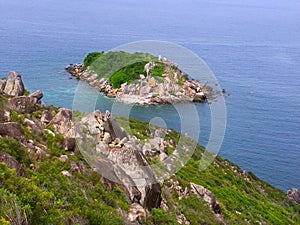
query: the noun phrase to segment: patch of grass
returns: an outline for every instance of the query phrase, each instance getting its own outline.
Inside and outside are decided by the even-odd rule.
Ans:
[[[133,64],[127,66],[121,69],[114,74],[110,77],[110,82],[113,86],[115,88],[120,88],[123,83],[131,84],[134,80],[140,79],[140,74],[142,74],[146,75],[145,71],[144,70],[144,66],[145,66],[147,62],[145,61],[141,62],[137,62]]]
[[[85,57],[83,65],[84,65],[84,69],[88,69],[86,68],[92,65],[92,64],[102,56],[103,56],[104,52],[103,51],[101,52],[94,52],[90,53]]]
[[[165,72],[165,65],[162,63],[156,63],[156,66],[152,69],[151,70],[152,75],[156,77],[161,77]]]

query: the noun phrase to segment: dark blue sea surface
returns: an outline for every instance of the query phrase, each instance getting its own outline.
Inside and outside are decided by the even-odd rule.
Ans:
[[[38,89],[44,90],[44,103],[71,108],[78,81],[71,78],[63,69],[67,64],[81,62],[87,53],[93,51],[107,51],[119,45],[134,41],[147,40],[163,40],[182,45],[202,57],[214,72],[222,88],[226,89],[229,96],[226,97],[227,111],[227,128],[220,155],[233,161],[244,169],[252,171],[261,178],[284,190],[293,187],[300,188],[300,49],[300,2],[296,0],[283,1],[233,0],[208,1],[200,0],[172,1],[168,0],[156,1],[140,1],[134,0],[124,1],[68,0],[62,1],[14,0],[8,1],[0,0],[0,77],[6,77],[8,70],[17,70],[22,74],[25,85],[31,91]],[[168,126],[181,130],[180,117],[171,106],[135,106],[130,115],[148,122],[155,117],[162,117]],[[198,103],[197,108],[199,113],[201,130],[199,142],[206,146],[210,130],[210,111],[208,105]],[[111,100],[101,95],[96,107],[103,111],[111,107]],[[191,130],[195,124],[195,118],[191,117],[189,123]]]

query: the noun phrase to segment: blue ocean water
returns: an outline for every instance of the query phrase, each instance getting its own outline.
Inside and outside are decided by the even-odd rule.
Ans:
[[[100,50],[106,51],[119,45],[134,41],[145,40],[162,40],[176,43],[188,48],[203,58],[214,72],[221,86],[227,90],[230,95],[226,97],[227,111],[227,128],[220,155],[233,161],[244,169],[252,171],[261,178],[284,190],[293,187],[300,187],[300,137],[300,13],[300,4],[298,0],[281,1],[233,0],[205,1],[180,0],[175,2],[170,0],[154,1],[119,1],[47,0],[43,1],[33,0],[24,1],[18,0],[0,0],[0,77],[4,77],[10,69],[21,72],[26,87],[31,91],[38,89],[44,90],[44,103],[71,108],[75,91],[78,82],[63,71],[67,64],[80,62],[88,52]],[[180,130],[179,117],[171,106],[147,107],[136,106],[131,115],[147,121],[154,117],[163,117],[169,126]],[[208,106],[199,104],[197,108],[200,115],[201,131],[200,144],[206,144],[210,127],[210,114]],[[111,104],[110,99],[102,98],[97,107],[102,110],[109,109]],[[191,128],[194,121],[192,117],[190,123]]]

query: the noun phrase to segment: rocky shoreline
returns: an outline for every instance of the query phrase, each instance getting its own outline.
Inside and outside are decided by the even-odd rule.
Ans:
[[[91,86],[104,93],[111,98],[115,98],[119,101],[129,104],[162,104],[186,102],[198,102],[202,103],[207,102],[207,98],[211,95],[212,91],[211,88],[206,86],[200,82],[188,79],[177,67],[175,70],[170,69],[164,74],[162,79],[159,80],[151,75],[151,69],[155,67],[155,62],[149,62],[145,67],[145,71],[147,71],[147,77],[141,74],[139,79],[135,82],[130,84],[123,83],[120,88],[113,88],[109,81],[109,78],[99,78],[97,74],[89,70],[84,70],[83,64],[71,64],[64,69],[73,76],[80,80],[86,81]],[[170,66],[171,62],[164,62],[166,66]]]

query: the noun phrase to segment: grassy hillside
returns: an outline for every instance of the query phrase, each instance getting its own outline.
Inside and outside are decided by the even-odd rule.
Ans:
[[[31,141],[45,150],[40,159],[36,159],[36,154],[31,153],[12,137],[0,137],[0,152],[5,152],[12,156],[23,167],[25,174],[18,174],[15,169],[10,169],[4,162],[0,162],[0,224],[127,224],[126,220],[129,209],[129,204],[123,191],[117,186],[107,187],[102,184],[100,175],[93,171],[85,161],[79,151],[66,151],[64,147],[65,137],[51,132],[51,126],[45,128],[40,119],[42,112],[46,109],[57,113],[57,107],[50,106],[45,108],[37,108],[33,114],[21,114],[11,111],[11,121],[19,124],[24,132],[26,141]],[[178,216],[183,214],[190,224],[221,224],[220,220],[207,203],[185,189],[189,190],[191,182],[201,185],[210,190],[215,196],[221,207],[221,216],[225,224],[300,224],[300,208],[288,200],[285,193],[273,187],[267,183],[257,178],[254,174],[245,172],[231,162],[220,157],[205,171],[199,172],[198,167],[201,155],[205,149],[198,145],[195,153],[186,165],[170,179],[163,183],[163,190],[164,207],[157,209],[152,209],[147,216],[139,221],[140,224],[178,224]],[[143,143],[150,133],[148,124],[134,119],[130,119],[131,132]],[[173,139],[177,142],[180,137],[179,133],[174,131],[165,137],[166,140]],[[31,129],[23,123],[25,118],[32,120],[39,128]],[[0,108],[4,107],[6,99],[0,95]],[[124,118],[118,118],[120,124],[124,123]],[[66,162],[62,161],[62,155],[67,156]],[[175,149],[170,148],[169,154]],[[156,159],[151,159],[153,163]]]

